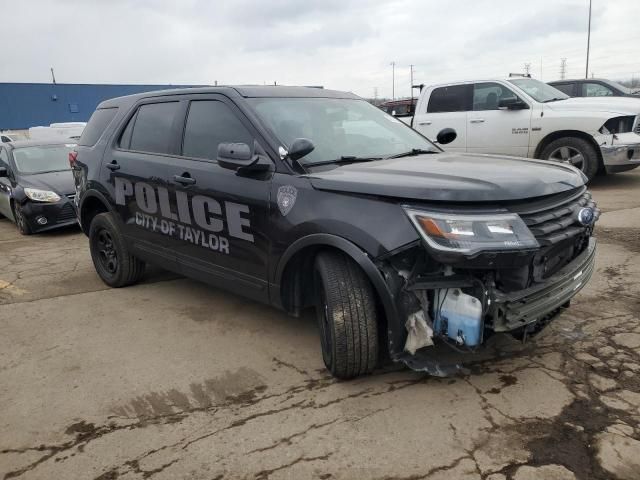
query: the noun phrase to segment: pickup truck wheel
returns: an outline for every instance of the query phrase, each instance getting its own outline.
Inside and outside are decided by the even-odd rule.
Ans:
[[[315,283],[317,295],[317,303],[316,308],[321,338],[323,360],[328,370],[337,378],[346,379],[369,373],[375,368],[378,360],[378,344],[377,317],[372,286],[360,268],[344,254],[335,252],[321,252],[315,258]]]
[[[568,163],[581,170],[590,180],[595,176],[599,169],[599,159],[595,148],[587,141],[583,139],[574,137],[565,137],[553,141],[544,148],[541,154],[541,158],[553,161]]]
[[[144,273],[145,263],[131,255],[119,232],[111,213],[102,213],[94,217],[90,225],[89,238],[91,255],[96,271],[105,284],[115,288],[127,286],[138,282]]]

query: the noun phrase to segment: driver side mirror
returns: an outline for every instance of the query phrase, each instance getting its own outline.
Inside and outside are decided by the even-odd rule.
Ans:
[[[305,138],[298,138],[293,141],[288,152],[288,157],[291,159],[296,161],[312,152],[316,148],[312,141]]]
[[[263,154],[261,149],[255,141],[253,151],[247,143],[222,143],[218,144],[217,161],[221,167],[233,170],[258,171],[266,171],[270,169],[272,164],[270,160]]]
[[[437,144],[445,145],[453,142],[457,138],[457,134],[455,130],[451,128],[445,128],[438,133],[436,139]]]
[[[8,171],[6,167],[0,167],[0,177],[8,177]]]
[[[509,98],[504,98],[500,99],[498,105],[498,109],[505,110],[515,110],[528,109],[529,107],[525,102],[516,97],[511,97]]]

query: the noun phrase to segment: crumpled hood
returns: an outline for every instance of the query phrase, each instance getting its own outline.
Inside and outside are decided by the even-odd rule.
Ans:
[[[37,188],[37,189],[53,191],[62,195],[67,195],[75,193],[75,187],[73,177],[71,170],[66,171],[54,172],[26,175],[21,176],[20,184],[24,187]]]
[[[640,114],[640,98],[624,97],[576,97],[554,102],[545,103],[544,106],[556,111],[580,111],[605,112],[623,115],[636,115]]]
[[[570,190],[585,184],[585,177],[580,171],[570,166],[544,161],[512,157],[447,152],[436,154],[426,154],[418,156],[343,165],[327,171],[314,172],[307,175],[314,188],[322,190],[375,195],[415,200],[469,202],[487,202],[517,200],[543,196]]]

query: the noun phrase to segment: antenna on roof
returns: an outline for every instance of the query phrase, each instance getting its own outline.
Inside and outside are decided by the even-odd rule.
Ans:
[[[53,67],[50,68],[52,79],[53,84],[56,84],[56,80]]]

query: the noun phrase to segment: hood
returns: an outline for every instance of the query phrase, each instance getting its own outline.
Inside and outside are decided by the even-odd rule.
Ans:
[[[499,156],[447,152],[443,153],[343,165],[330,170],[307,175],[315,189],[375,195],[415,200],[467,202],[487,202],[519,200],[553,194],[573,189],[584,185],[585,177],[580,171],[572,167],[545,161]]]
[[[75,186],[72,173],[69,169],[66,171],[54,172],[26,175],[22,175],[19,182],[20,186],[52,191],[62,195],[67,195],[75,193]]]
[[[545,103],[544,106],[556,111],[578,111],[605,112],[624,115],[636,115],[640,114],[640,97],[636,98],[630,97],[574,97],[569,99],[553,102]]]

